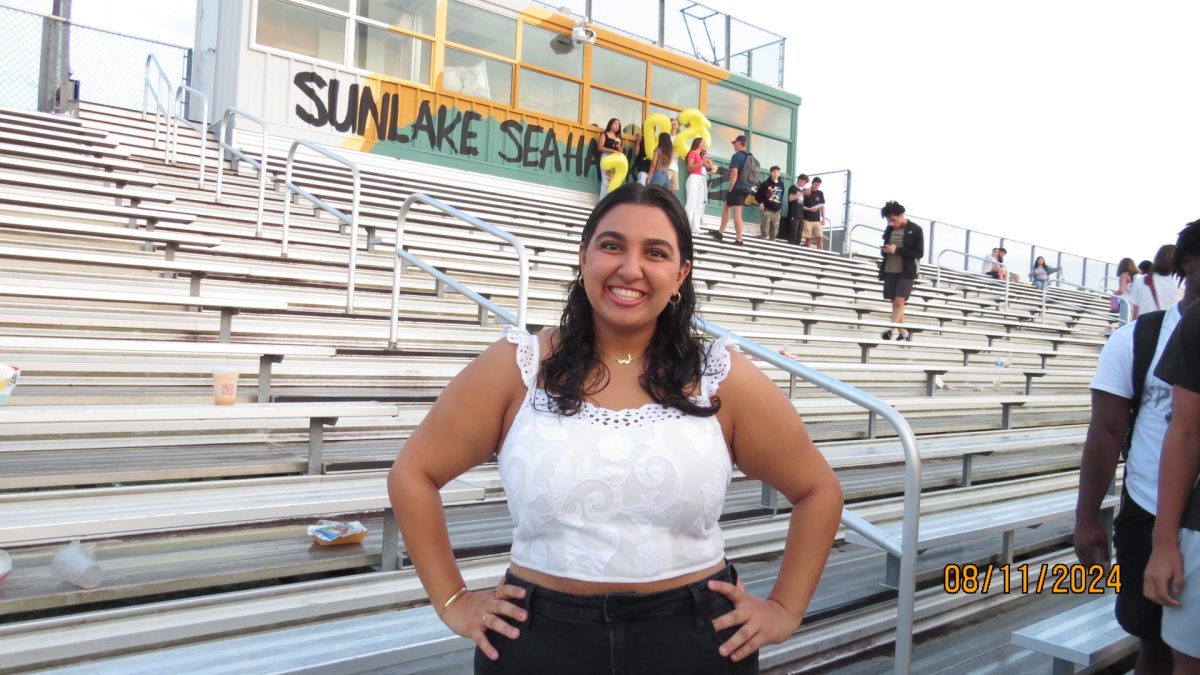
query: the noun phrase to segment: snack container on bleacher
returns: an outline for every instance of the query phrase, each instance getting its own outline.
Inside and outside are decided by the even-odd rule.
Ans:
[[[5,404],[16,385],[20,375],[20,368],[4,364],[0,364],[0,405]]]
[[[325,546],[363,543],[368,531],[359,521],[346,522],[322,520],[317,525],[308,527],[308,533],[318,545]]]

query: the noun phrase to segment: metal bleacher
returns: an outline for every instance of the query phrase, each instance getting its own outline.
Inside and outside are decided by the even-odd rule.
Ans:
[[[342,672],[461,672],[470,670],[471,646],[436,621],[387,514],[385,471],[445,384],[498,336],[497,325],[481,323],[479,306],[410,265],[400,279],[397,347],[388,349],[398,207],[409,194],[426,193],[517,236],[530,254],[527,325],[555,324],[591,196],[347,151],[361,169],[360,226],[353,311],[346,311],[347,233],[327,211],[292,205],[286,257],[282,253],[284,138],[270,146],[261,236],[256,236],[258,180],[245,165],[226,173],[221,201],[195,178],[221,161],[212,140],[181,126],[172,163],[165,160],[154,122],[135,112],[84,104],[79,121],[0,108],[0,362],[22,365],[22,382],[0,414],[0,547],[12,554],[15,568],[0,593],[0,672],[162,672]],[[920,555],[915,558],[916,647],[911,672],[923,672],[922,636],[968,618],[983,624],[1017,602],[999,594],[946,594],[941,587],[945,564],[1059,561],[1069,556],[1073,497],[1089,405],[1086,386],[1110,319],[1106,298],[1076,289],[1055,289],[1044,312],[1040,291],[1014,285],[1005,308],[998,283],[948,270],[937,288],[921,279],[907,311],[914,342],[887,342],[878,335],[890,325],[873,262],[748,238],[744,249],[700,237],[695,270],[703,317],[767,348],[755,360],[788,394],[840,477],[850,514],[897,539],[904,510],[906,440],[869,413],[780,368],[784,349],[808,367],[878,397],[905,418],[920,441]],[[763,669],[837,668],[897,640],[896,559],[850,527],[843,527],[805,624],[790,641],[762,650]],[[403,226],[403,249],[502,307],[516,303],[519,280],[512,251],[442,211],[416,203]],[[494,464],[470,471],[443,491],[455,553],[471,588],[494,584],[507,565],[510,522]],[[754,592],[766,593],[778,566],[790,505],[738,473],[728,493],[723,521],[727,550]],[[75,538],[92,542],[109,578],[95,590],[57,583],[46,569],[56,547]],[[350,171],[321,160],[295,160],[292,178],[334,209],[351,210]],[[1017,672],[1050,672],[1065,656],[1012,645],[1005,641],[962,651],[962,661],[1020,664]],[[372,532],[362,546],[322,548],[311,545],[303,526],[325,517],[361,520]],[[212,406],[211,373],[219,365],[242,375],[236,407]],[[1066,609],[1061,598],[1022,597],[1030,625]],[[1110,662],[1131,649],[1126,642],[1093,646],[1087,663]],[[258,157],[257,136],[234,136],[249,157]],[[470,179],[472,191],[451,188]]]

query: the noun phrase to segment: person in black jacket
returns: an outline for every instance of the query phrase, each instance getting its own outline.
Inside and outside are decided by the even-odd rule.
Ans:
[[[880,267],[880,278],[884,283],[883,292],[884,298],[892,302],[892,322],[901,325],[904,320],[904,309],[918,273],[919,263],[924,254],[923,229],[905,217],[905,208],[896,201],[888,201],[880,211],[890,226],[883,233],[881,251],[883,258]],[[897,328],[896,340],[912,341],[911,333],[902,328]],[[891,340],[894,332],[890,328],[881,333],[884,340]]]

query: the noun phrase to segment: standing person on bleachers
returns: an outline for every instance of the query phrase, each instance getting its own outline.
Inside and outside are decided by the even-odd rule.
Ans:
[[[1037,290],[1044,290],[1048,282],[1051,275],[1060,272],[1061,268],[1048,265],[1043,256],[1038,256],[1030,270],[1030,282]]]
[[[734,245],[744,245],[743,236],[744,226],[742,216],[745,199],[751,190],[742,173],[748,154],[745,149],[747,140],[745,135],[738,135],[732,143],[735,151],[730,161],[729,186],[719,228],[713,235],[718,241],[722,241],[730,214],[733,216],[736,237]]]
[[[787,217],[788,227],[786,238],[789,243],[798,245],[801,239],[803,220],[803,200],[808,191],[807,187],[809,179],[806,174],[800,174],[796,179],[795,184],[789,188],[787,193],[788,205]]]
[[[1075,512],[1074,547],[1079,561],[1086,565],[1109,564],[1109,536],[1101,520],[1100,506],[1112,483],[1119,460],[1127,452],[1120,509],[1115,521],[1112,541],[1120,568],[1121,588],[1117,596],[1115,614],[1123,630],[1141,639],[1136,672],[1141,675],[1171,672],[1170,651],[1162,639],[1162,607],[1143,595],[1144,575],[1151,552],[1159,493],[1160,457],[1172,407],[1172,388],[1155,374],[1155,369],[1183,312],[1200,294],[1200,221],[1194,221],[1181,230],[1178,241],[1180,261],[1174,272],[1187,281],[1182,300],[1163,311],[1149,312],[1114,332],[1102,349],[1090,387],[1092,391],[1091,418],[1081,460],[1079,493]]]
[[[1132,318],[1136,319],[1139,315],[1148,312],[1163,310],[1175,304],[1179,297],[1179,285],[1171,275],[1175,257],[1175,246],[1168,244],[1160,247],[1155,256],[1152,268],[1134,288],[1129,299],[1132,306]]]
[[[1200,485],[1196,482],[1200,473],[1200,303],[1193,303],[1182,317],[1154,374],[1172,386],[1172,415],[1163,444],[1159,474],[1159,490],[1151,556],[1145,571],[1144,594],[1163,607],[1162,639],[1171,648],[1175,675],[1194,675],[1200,673]],[[1186,275],[1200,277],[1200,255],[1184,259],[1180,255],[1174,267]]]
[[[686,157],[686,164],[688,173],[685,185],[686,201],[686,210],[692,234],[698,236],[701,232],[701,228],[708,196],[708,186],[707,177],[712,166],[711,160],[706,155],[707,145],[702,138],[698,137],[692,140],[691,148]]]
[[[679,190],[678,173],[679,175],[679,158],[673,154],[673,158],[667,167],[670,181],[670,189],[673,194],[678,194]],[[679,132],[679,121],[677,117],[672,117],[669,137],[670,144],[673,149],[675,138]]]
[[[920,261],[924,256],[923,229],[906,218],[904,206],[894,201],[888,201],[880,211],[890,227],[884,230],[881,251],[883,257],[878,277],[884,282],[883,297],[892,303],[892,323],[903,324],[905,307],[918,274]],[[897,328],[896,341],[912,341],[911,333],[903,328]],[[889,328],[882,333],[882,340],[892,340],[893,330]]]
[[[820,188],[823,180],[819,177],[812,179],[811,188],[806,192],[803,202],[804,221],[802,235],[805,245],[815,248],[821,248],[823,244],[823,225],[827,220],[825,216],[825,197]]]
[[[1139,270],[1132,258],[1126,257],[1119,262],[1117,267],[1118,275],[1118,288],[1114,295],[1125,299],[1125,302],[1117,301],[1118,306],[1119,320],[1123,324],[1131,320],[1130,316],[1131,304],[1129,300],[1132,295],[1133,288],[1139,277]]]
[[[781,168],[777,166],[771,166],[768,179],[761,182],[756,192],[756,200],[760,204],[762,235],[765,239],[772,241],[776,240],[779,234],[782,207],[783,185],[780,179]]]
[[[649,173],[652,160],[646,155],[644,134],[638,136],[635,146],[635,156],[633,166],[635,177],[637,183],[644,186],[648,184],[649,180]]]
[[[669,134],[661,131],[657,145],[653,153],[650,168],[650,183],[670,190],[671,182],[669,172],[669,168],[675,164],[675,157]],[[676,192],[671,189],[672,195]]]
[[[607,154],[615,152],[619,153],[623,151],[622,146],[623,142],[620,119],[611,117],[599,138],[599,150],[602,157]],[[611,178],[611,172],[601,169],[601,177],[600,194],[602,199],[608,192],[609,182]]]
[[[534,334],[512,328],[452,380],[400,452],[388,477],[389,494],[407,550],[433,607],[451,630],[476,642],[475,673],[565,673],[602,671],[674,674],[758,673],[758,648],[788,639],[800,625],[832,547],[843,505],[838,479],[810,439],[802,420],[780,388],[724,338],[706,343],[692,325],[697,296],[693,283],[694,252],[689,225],[680,202],[664,188],[624,185],[600,201],[582,228],[578,277],[570,283],[559,325]],[[495,457],[513,523],[509,571],[497,585],[470,592],[455,561],[439,491],[450,480]],[[727,559],[719,521],[735,463],[745,475],[767,481],[793,503],[780,569],[767,599],[750,594]]]

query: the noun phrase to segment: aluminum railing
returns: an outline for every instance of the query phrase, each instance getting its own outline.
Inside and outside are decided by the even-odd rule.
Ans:
[[[164,103],[159,91],[159,86],[166,84],[165,96],[171,97],[172,84],[170,78],[161,65],[155,55],[151,53],[146,56],[143,89],[143,101],[141,115],[142,120],[145,121],[149,112],[148,108],[150,95],[154,97],[156,111],[155,116],[153,143],[153,148],[157,149],[159,142],[160,125],[169,130],[169,121],[164,126],[163,119],[169,119],[170,112],[169,103]],[[152,64],[158,73],[155,82],[151,82]]]
[[[1004,272],[1004,308],[1006,311],[1009,307],[1010,276],[1006,265],[984,256],[978,256],[951,249],[947,249],[940,252],[935,260],[936,272],[934,287],[939,286],[942,273],[941,259],[944,255],[949,254],[959,255],[967,259],[973,259],[982,261],[1001,268]]]
[[[1091,295],[1098,295],[1094,289],[1058,278],[1048,280],[1046,284],[1042,289],[1040,315],[1040,323],[1045,324],[1047,309],[1047,296],[1050,285],[1067,286],[1083,291]],[[1081,311],[1087,309],[1080,307]]]
[[[207,136],[209,120],[209,103],[207,95],[203,92],[187,85],[181,84],[176,88],[171,105],[171,113],[168,118],[167,135],[167,162],[173,164],[177,162],[177,155],[179,124],[181,120],[200,135],[200,146],[198,178],[198,187],[203,189],[205,185],[205,177],[208,149],[208,141]],[[198,125],[187,119],[186,114],[179,111],[185,91],[198,97],[201,102],[201,120]]]
[[[245,161],[258,170],[259,182],[257,204],[255,236],[261,238],[262,234],[264,206],[267,176],[269,132],[266,122],[257,116],[231,106],[225,110],[220,119],[212,125],[214,136],[219,145],[218,164],[216,187],[216,202],[221,203],[223,186],[224,160],[226,151],[232,155],[231,168],[239,159]],[[261,153],[258,161],[232,144],[233,132],[232,120],[238,116],[242,117],[259,125],[261,129]]]
[[[348,227],[350,236],[346,296],[346,313],[353,313],[356,280],[359,209],[361,197],[361,187],[360,172],[356,164],[338,154],[305,140],[296,139],[291,145],[288,152],[283,184],[285,191],[282,221],[281,257],[287,258],[288,253],[290,214],[293,198],[291,193],[303,197],[320,209],[334,216],[343,225]],[[347,215],[307,190],[292,182],[292,176],[295,153],[301,146],[349,167],[352,177],[351,214]]]
[[[845,236],[842,243],[842,255],[847,256],[851,255],[851,247],[853,243],[856,243],[877,248],[881,246],[881,242],[867,242],[853,239],[854,231],[860,228],[863,228],[882,233],[885,232],[885,228],[859,223],[850,227]]]
[[[396,349],[397,342],[400,283],[403,267],[400,261],[415,266],[434,277],[437,282],[439,294],[443,288],[448,287],[472,300],[480,307],[480,324],[486,323],[487,312],[491,312],[503,321],[523,329],[526,323],[529,268],[528,255],[522,242],[512,234],[423,193],[413,193],[403,202],[396,220],[395,253],[389,331],[389,349]],[[405,250],[403,242],[407,217],[412,205],[418,201],[450,215],[513,246],[517,254],[519,266],[517,312],[515,316],[492,301],[469,288],[464,284]]]

